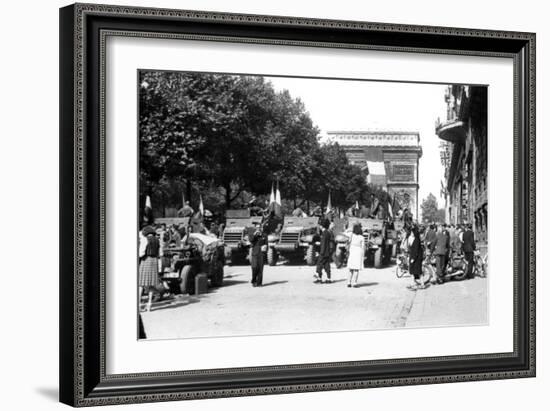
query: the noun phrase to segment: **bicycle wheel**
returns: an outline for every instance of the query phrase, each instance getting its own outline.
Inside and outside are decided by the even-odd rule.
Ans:
[[[396,267],[396,276],[397,278],[401,278],[408,272],[402,268],[400,264],[397,264]]]
[[[422,282],[425,284],[429,282],[434,277],[435,273],[433,266],[429,264],[423,264],[422,269]]]

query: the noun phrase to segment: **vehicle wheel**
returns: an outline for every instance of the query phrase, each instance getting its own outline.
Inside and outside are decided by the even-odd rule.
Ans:
[[[270,266],[275,266],[277,261],[277,254],[276,250],[272,247],[268,247],[267,256],[267,261]]]
[[[192,265],[184,265],[180,271],[180,290],[182,294],[193,294],[195,290],[194,289],[194,282],[195,274]]]
[[[433,266],[432,266],[428,264],[423,264],[422,269],[422,280],[424,284],[428,283],[434,276],[435,274]]]
[[[343,265],[343,254],[342,249],[338,247],[335,252],[334,257],[334,262],[335,264],[338,269],[342,267]]]
[[[381,268],[382,264],[382,248],[379,248],[375,251],[374,256],[374,267],[377,268]]]
[[[306,261],[307,265],[311,266],[315,265],[315,254],[314,245],[309,245],[306,252]]]
[[[462,268],[462,273],[458,275],[453,276],[452,278],[455,280],[461,281],[467,278],[467,262],[464,260],[463,259],[461,270]]]
[[[402,269],[401,263],[400,265],[399,262],[396,266],[396,277],[398,278],[402,278],[406,273],[406,271]]]
[[[219,264],[217,264],[213,269],[213,274],[211,278],[211,285],[214,287],[220,287],[223,285],[224,273],[223,266]]]

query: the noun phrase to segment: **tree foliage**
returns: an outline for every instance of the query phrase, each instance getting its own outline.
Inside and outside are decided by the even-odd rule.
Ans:
[[[422,222],[426,224],[427,223],[443,223],[445,219],[445,213],[444,209],[439,209],[437,199],[431,192],[422,202],[420,206],[422,213]]]
[[[139,119],[140,141],[140,193],[157,196],[167,204],[181,204],[181,193],[185,192],[188,197],[199,191],[218,206],[223,200],[226,208],[244,200],[243,195],[268,193],[273,182],[278,181],[284,197],[299,203],[306,200],[318,204],[325,204],[330,191],[333,205],[343,208],[356,201],[367,203],[371,188],[367,186],[364,172],[356,166],[350,164],[343,149],[336,144],[320,145],[319,133],[302,102],[292,97],[288,91],[276,92],[270,83],[258,76],[237,76],[216,74],[145,71],[140,74],[140,114]]]

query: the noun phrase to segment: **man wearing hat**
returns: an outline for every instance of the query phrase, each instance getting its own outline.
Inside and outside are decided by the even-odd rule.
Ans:
[[[329,228],[330,223],[328,219],[323,219],[320,224],[321,233],[320,246],[320,250],[316,269],[316,273],[314,276],[316,283],[332,283],[331,279],[330,262],[332,254],[334,247],[333,237],[331,233],[328,228]],[[322,272],[324,268],[327,277],[326,281],[323,281]]]
[[[474,252],[476,248],[474,235],[471,224],[466,224],[465,230],[462,234],[462,251],[464,252],[465,258],[467,262],[467,277],[472,278]]]

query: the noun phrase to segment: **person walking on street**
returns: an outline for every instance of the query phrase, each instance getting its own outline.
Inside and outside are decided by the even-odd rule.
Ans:
[[[414,225],[412,228],[411,233],[409,240],[410,247],[409,248],[409,271],[413,278],[413,283],[409,287],[410,290],[423,289],[426,287],[424,282],[422,278],[422,270],[423,254],[418,226]]]
[[[476,250],[475,240],[471,225],[467,223],[465,231],[462,234],[462,250],[464,253],[467,263],[467,277],[472,279],[474,251]]]
[[[138,278],[138,301],[141,306],[141,297],[145,289],[148,293],[148,302],[146,308],[149,312],[152,304],[153,290],[158,284],[158,260],[160,256],[160,243],[155,231],[151,226],[145,226],[140,233],[139,254],[140,260]]]
[[[356,287],[357,285],[359,271],[363,268],[365,247],[364,239],[362,231],[361,224],[355,224],[353,227],[349,242],[349,255],[347,265],[349,272],[347,287]]]
[[[316,273],[314,277],[316,283],[331,283],[331,277],[330,262],[333,249],[333,237],[330,231],[328,230],[330,223],[329,221],[325,219],[321,223],[320,227],[321,229],[320,250],[316,269]],[[325,282],[323,279],[323,270],[325,270],[327,278]]]
[[[258,229],[248,237],[251,243],[250,260],[252,272],[252,277],[251,282],[253,287],[262,286],[263,279],[264,257],[264,252],[267,248],[267,242],[264,234]]]
[[[436,282],[439,284],[443,283],[443,278],[446,265],[447,258],[449,251],[449,238],[447,234],[443,231],[443,225],[439,225],[437,229],[434,248],[434,252],[436,259]]]

